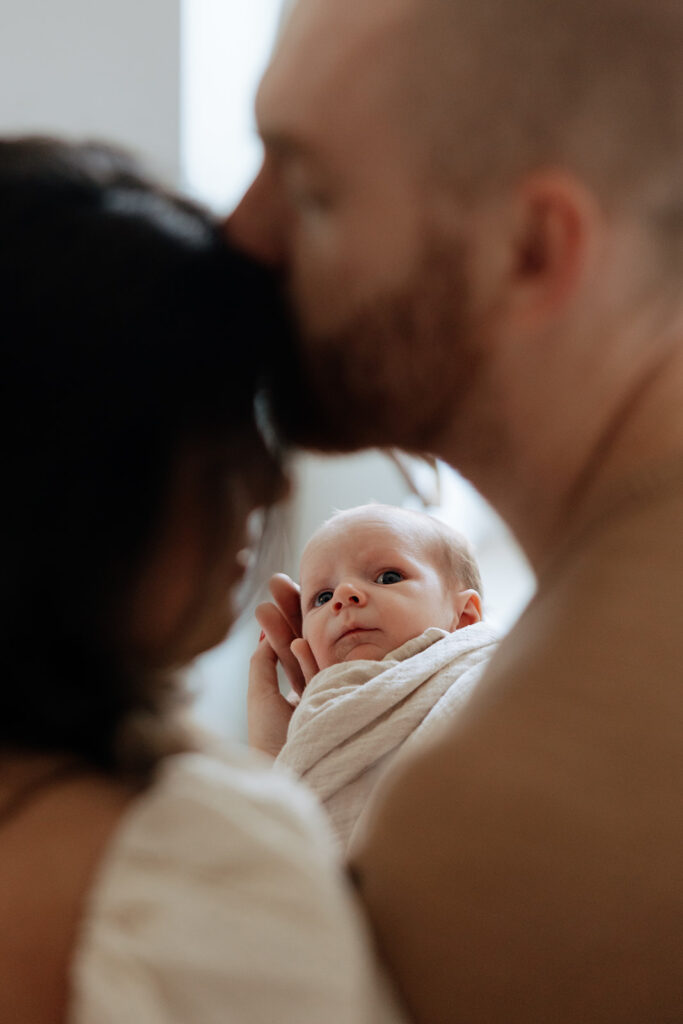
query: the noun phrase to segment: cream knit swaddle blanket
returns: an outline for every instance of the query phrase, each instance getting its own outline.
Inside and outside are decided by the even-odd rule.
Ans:
[[[288,767],[316,793],[326,810],[341,841],[345,848],[358,818],[380,774],[401,746],[410,738],[410,747],[425,740],[461,707],[478,680],[497,643],[497,635],[487,624],[480,622],[451,633],[432,627],[378,661],[362,660],[344,662],[322,670],[310,681],[291,720],[286,743],[275,762]]]

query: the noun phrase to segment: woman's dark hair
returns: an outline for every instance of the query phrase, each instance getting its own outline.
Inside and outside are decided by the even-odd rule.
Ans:
[[[198,446],[213,454],[206,468],[206,503],[216,516],[239,515],[231,502],[231,481],[255,504],[275,500],[284,482],[278,459],[261,439],[254,400],[267,385],[262,372],[276,346],[287,345],[287,325],[275,285],[265,271],[231,249],[208,214],[148,183],[126,155],[101,145],[73,145],[47,139],[0,140],[0,418],[3,494],[0,504],[1,585],[0,610],[0,748],[69,752],[108,772],[129,769],[121,749],[121,729],[134,716],[160,724],[171,687],[132,664],[116,628],[165,516],[169,492],[183,452]]]

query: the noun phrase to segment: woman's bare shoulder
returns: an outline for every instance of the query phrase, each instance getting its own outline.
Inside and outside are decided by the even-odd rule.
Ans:
[[[29,1020],[36,1023],[62,1021],[68,998],[68,963],[79,924],[83,902],[103,852],[134,797],[130,789],[85,771],[60,772],[60,763],[54,759],[54,784],[36,785],[42,776],[51,776],[51,758],[41,758],[39,764],[24,758],[4,765],[0,802],[6,809],[16,803],[16,811],[3,822],[0,849],[0,915],[4,923],[0,938],[0,1019],[7,1024]],[[33,789],[31,798],[16,802],[16,794]]]

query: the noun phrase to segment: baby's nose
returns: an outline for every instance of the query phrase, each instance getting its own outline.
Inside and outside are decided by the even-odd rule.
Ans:
[[[339,584],[335,590],[334,597],[334,609],[337,613],[349,606],[361,606],[366,603],[366,599],[362,589],[348,582],[344,582]]]

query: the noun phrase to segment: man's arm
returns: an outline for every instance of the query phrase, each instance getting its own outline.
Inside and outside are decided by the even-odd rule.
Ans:
[[[681,884],[680,745],[677,776],[675,747],[646,723],[647,707],[625,698],[621,707],[612,702],[606,669],[565,680],[556,659],[536,675],[532,666],[519,687],[502,672],[482,683],[486,692],[436,744],[388,773],[351,851],[352,872],[373,923],[381,953],[417,1024],[671,1024],[683,1018],[683,986],[680,968],[683,951],[683,889]]]
[[[443,743],[400,767],[383,786],[351,854],[351,869],[374,927],[382,955],[417,1024],[534,1024],[557,1019],[544,1012],[536,1015],[520,999],[527,972],[539,970],[538,950],[533,949],[540,931],[530,925],[535,913],[529,890],[528,865],[514,810],[489,770],[487,780],[475,769],[470,755],[450,743]]]

